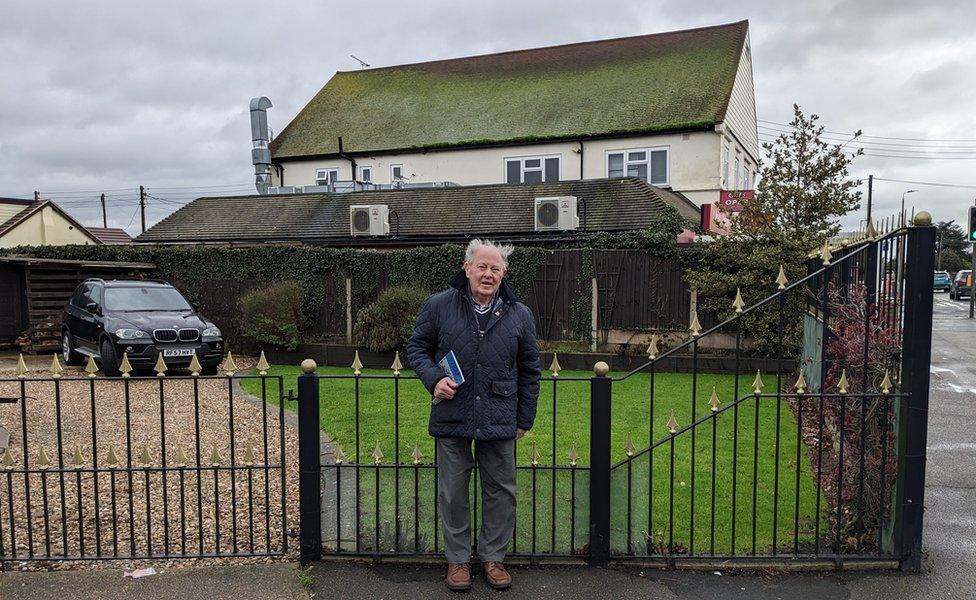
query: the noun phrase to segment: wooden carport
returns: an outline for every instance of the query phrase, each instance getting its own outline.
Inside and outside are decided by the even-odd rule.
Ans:
[[[62,312],[73,291],[81,281],[90,278],[116,279],[131,278],[144,278],[149,271],[155,269],[155,265],[147,263],[137,263],[67,260],[9,256],[0,256],[0,307],[6,307],[0,311],[0,347],[18,345],[24,352],[35,353],[59,350],[59,342]]]

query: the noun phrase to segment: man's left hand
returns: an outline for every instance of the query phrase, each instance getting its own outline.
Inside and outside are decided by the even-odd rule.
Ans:
[[[516,440],[518,440],[522,439],[526,432],[526,430],[517,427],[516,432]]]

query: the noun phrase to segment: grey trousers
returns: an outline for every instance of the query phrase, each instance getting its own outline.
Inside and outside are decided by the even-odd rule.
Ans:
[[[482,524],[478,538],[478,553],[483,561],[503,561],[514,529],[516,493],[515,440],[474,441],[480,477],[482,502]],[[446,558],[449,563],[468,563],[471,556],[471,534],[469,504],[469,489],[470,473],[475,464],[472,454],[472,440],[464,438],[437,438],[438,490],[439,509],[442,517]]]

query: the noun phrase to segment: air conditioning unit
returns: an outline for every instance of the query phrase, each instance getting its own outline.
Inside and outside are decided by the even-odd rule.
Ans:
[[[268,188],[268,194],[274,195],[277,194],[294,194],[301,193],[302,189],[298,187],[294,186],[285,186],[275,187],[273,186]]]
[[[387,205],[355,205],[350,207],[350,231],[352,236],[383,236],[388,235],[390,231],[389,220],[389,209]]]
[[[560,197],[541,197],[535,199],[535,231],[561,231],[578,229],[580,222],[577,213],[577,198],[573,196],[564,196]]]

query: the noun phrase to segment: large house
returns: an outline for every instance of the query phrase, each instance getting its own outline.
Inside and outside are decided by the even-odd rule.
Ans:
[[[297,190],[317,185],[327,190],[342,182],[396,187],[421,182],[448,182],[462,186],[493,184],[530,184],[559,181],[634,177],[684,196],[700,207],[717,204],[723,190],[750,190],[759,162],[759,153],[748,21],[711,27],[388,67],[336,73],[295,118],[269,143],[255,133],[255,157],[259,188],[263,185]],[[251,116],[271,106],[267,99],[254,99]]]

